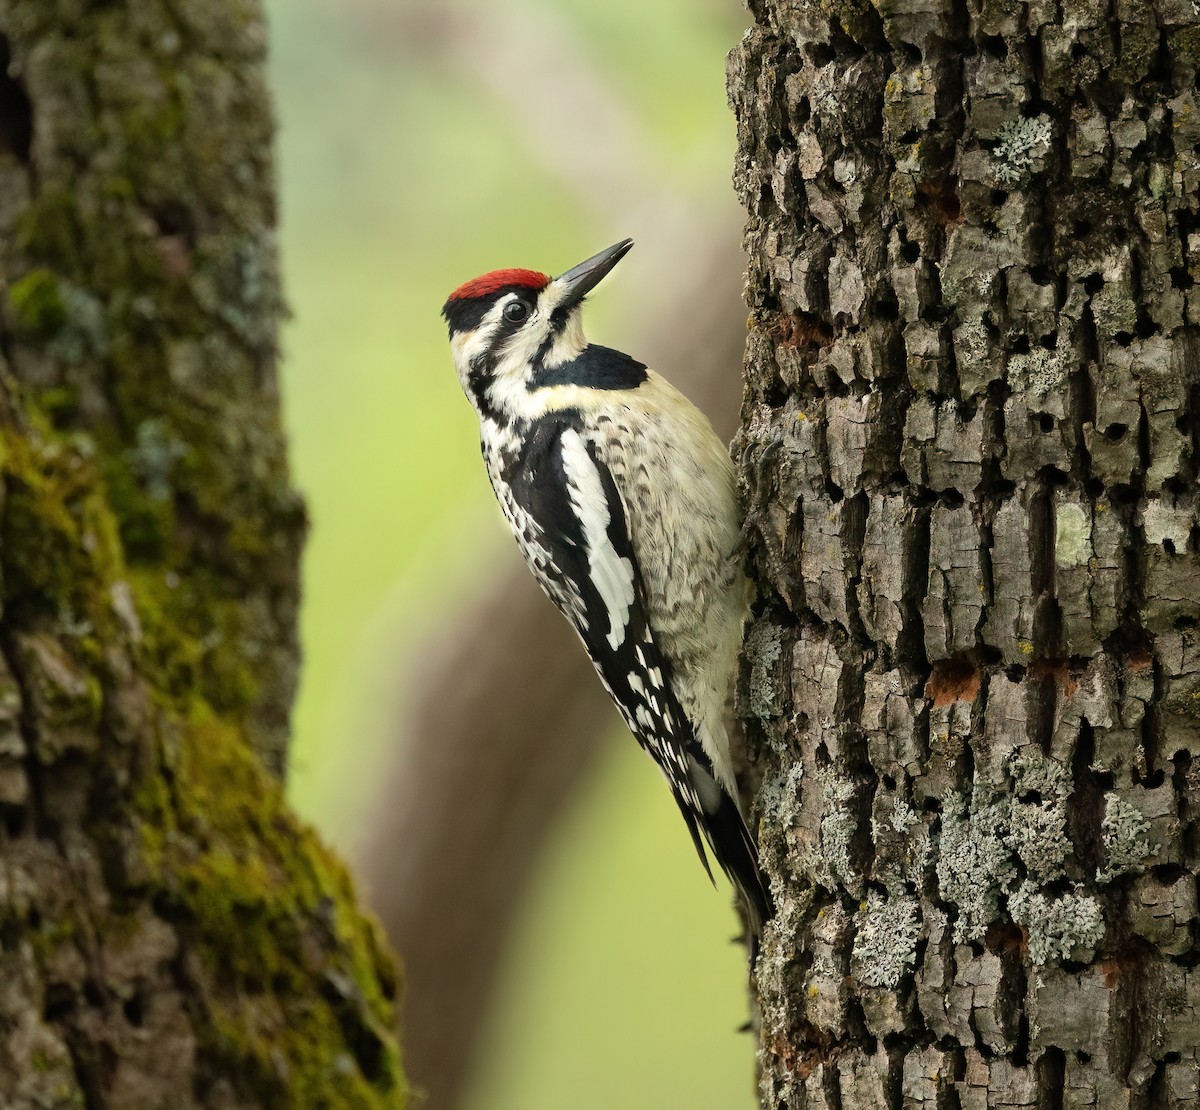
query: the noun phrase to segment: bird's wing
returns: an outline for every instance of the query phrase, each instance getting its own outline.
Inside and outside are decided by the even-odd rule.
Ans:
[[[566,420],[535,432],[507,479],[507,489],[524,519],[537,527],[536,542],[520,544],[539,582],[576,628],[605,686],[635,737],[664,773],[704,866],[711,876],[701,832],[710,843],[719,862],[751,903],[763,904],[757,854],[736,805],[717,782],[711,765],[673,689],[671,665],[659,648],[648,617],[646,593],[630,538],[625,505],[610,471],[578,429]]]

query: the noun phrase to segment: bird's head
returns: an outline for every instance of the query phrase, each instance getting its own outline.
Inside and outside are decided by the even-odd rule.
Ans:
[[[585,297],[632,247],[632,240],[625,239],[554,278],[533,270],[509,269],[490,272],[468,282],[452,292],[441,310],[448,326],[454,363],[464,389],[480,415],[508,420],[531,412],[531,394],[539,388],[539,379],[578,356],[587,345],[582,331],[582,303]]]

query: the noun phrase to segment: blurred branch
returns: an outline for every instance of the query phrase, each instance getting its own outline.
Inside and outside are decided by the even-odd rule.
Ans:
[[[412,710],[399,729],[398,756],[381,785],[358,868],[373,904],[407,966],[405,1060],[411,1078],[430,1092],[430,1107],[443,1110],[456,1106],[486,1011],[499,958],[516,909],[562,805],[593,763],[601,736],[619,728],[618,719],[569,627],[540,593],[513,550],[513,565],[425,657],[413,678]],[[721,414],[720,431],[727,436],[736,418],[744,330],[737,288],[742,259],[729,234],[711,233],[713,241],[687,283],[662,287],[652,316],[678,348],[671,377],[708,411]]]
[[[601,736],[620,727],[618,718],[568,626],[541,595],[513,548],[509,568],[416,666],[408,718],[398,726],[397,758],[381,783],[357,869],[406,967],[406,1064],[411,1077],[428,1091],[431,1110],[451,1110],[458,1103],[487,1010],[501,952],[543,844],[568,796],[593,764]],[[503,15],[483,8],[435,15],[422,8],[422,44],[446,46],[455,65],[491,99],[512,108],[506,115],[531,153],[606,222],[624,229],[636,223],[654,227],[654,250],[624,283],[624,305],[642,332],[628,346],[691,395],[728,439],[736,425],[744,336],[738,213],[731,195],[726,210],[688,211],[675,184],[653,170],[652,142],[644,127],[605,83],[570,27],[546,5],[528,19],[515,18],[509,5]],[[554,95],[529,97],[531,84]]]

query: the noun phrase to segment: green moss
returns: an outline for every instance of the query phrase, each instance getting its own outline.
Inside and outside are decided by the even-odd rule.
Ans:
[[[106,825],[92,830],[100,842],[112,838],[123,847],[119,899],[124,906],[148,903],[175,928],[187,953],[199,1008],[193,1022],[211,1073],[229,1077],[247,1097],[264,1106],[403,1107],[407,1098],[394,1031],[398,976],[376,924],[358,912],[353,887],[344,867],[288,809],[282,788],[252,751],[238,717],[257,694],[256,680],[236,643],[247,614],[220,579],[197,574],[185,579],[160,566],[127,567],[103,479],[84,448],[48,429],[0,438],[5,495],[0,551],[4,605],[8,621],[47,616],[72,630],[69,634],[26,636],[22,672],[45,724],[78,726],[89,736],[101,728],[106,694],[114,682],[108,653],[127,640],[111,602],[114,582],[129,581],[141,627],[136,663],[150,687],[148,761],[119,817],[135,828],[133,855],[127,850],[128,834]],[[69,906],[59,906],[50,927],[33,936],[39,959],[48,963],[79,931]],[[88,926],[108,935],[121,926],[116,916]]]
[[[32,271],[11,285],[8,291],[8,306],[10,318],[18,331],[30,336],[43,336],[54,332],[66,322],[67,314],[59,289],[59,283],[54,273],[47,269],[40,268]]]
[[[63,385],[44,390],[39,394],[37,401],[52,425],[56,428],[60,428],[70,423],[77,413],[79,404],[79,395],[76,387],[69,385]]]
[[[29,419],[0,433],[4,496],[0,538],[0,589],[7,625],[20,632],[21,676],[42,723],[63,724],[61,744],[91,761],[96,783],[115,788],[84,817],[105,854],[115,906],[111,919],[86,921],[86,932],[112,937],[150,905],[179,935],[202,1061],[197,1072],[234,1083],[239,1101],[263,1106],[396,1107],[406,1103],[394,1028],[397,976],[375,923],[360,916],[345,869],[288,810],[280,785],[263,767],[250,738],[284,728],[281,709],[290,694],[296,559],[304,518],[289,488],[279,414],[267,391],[281,307],[275,263],[270,121],[252,47],[240,69],[226,53],[168,45],[180,29],[173,14],[150,5],[134,20],[113,5],[92,5],[70,36],[48,23],[38,31],[42,81],[65,82],[41,104],[54,155],[39,163],[38,189],[17,218],[13,251],[21,278],[5,292],[4,315],[18,341],[37,347],[53,386],[34,399],[14,387],[11,400]],[[69,906],[37,940],[39,957],[50,963],[76,940]],[[15,59],[27,58],[40,6],[23,4],[7,27]],[[240,38],[221,34],[222,51]]]
[[[79,263],[83,239],[76,195],[64,187],[47,184],[22,212],[17,225],[17,246],[22,253],[69,277],[78,278],[81,274]]]
[[[241,598],[225,596],[228,586],[214,576],[186,576],[172,570],[134,566],[128,573],[143,631],[143,650],[158,676],[160,690],[182,705],[198,696],[213,708],[239,718],[255,704],[260,688],[253,666],[242,650],[241,638],[247,614]]]
[[[1170,44],[1170,51],[1171,57],[1181,63],[1185,63],[1194,67],[1200,67],[1200,26],[1187,26],[1170,31],[1168,40]]]
[[[38,445],[31,438],[8,433],[2,439],[3,458],[0,465],[5,480],[6,498],[2,527],[5,600],[9,603],[50,606],[57,612],[86,622],[94,632],[111,624],[107,600],[97,591],[97,585],[116,578],[121,559],[114,523],[96,483],[96,470],[84,454],[64,444]]]
[[[403,1106],[405,1087],[392,1034],[398,972],[385,951],[376,923],[354,910],[354,890],[344,867],[288,810],[280,785],[267,774],[237,731],[199,705],[189,720],[182,721],[169,782],[141,787],[134,800],[143,823],[143,847],[157,899],[199,960],[206,980],[235,988],[205,992],[213,1007],[213,1023],[204,1047],[223,1073],[242,1076],[247,1090],[268,1105],[321,1105],[331,1107]]]

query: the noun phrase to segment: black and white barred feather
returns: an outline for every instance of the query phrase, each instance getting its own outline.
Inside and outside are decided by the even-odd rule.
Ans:
[[[444,308],[459,377],[480,418],[483,455],[501,509],[537,582],[575,628],[627,726],[663,773],[707,871],[706,842],[743,897],[755,935],[771,910],[755,847],[737,804],[729,740],[733,683],[749,588],[735,553],[739,530],[732,464],[706,419],[663,379],[629,356],[585,342],[579,302],[629,248],[626,241],[552,280],[533,271],[511,270],[484,275],[454,292]]]

